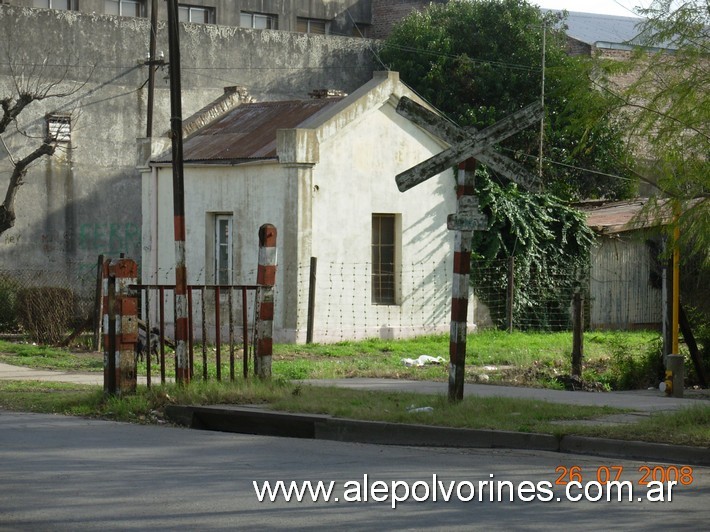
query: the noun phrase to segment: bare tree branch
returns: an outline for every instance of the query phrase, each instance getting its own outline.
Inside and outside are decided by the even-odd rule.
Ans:
[[[15,163],[8,185],[4,202],[0,207],[0,234],[13,227],[16,217],[14,209],[14,202],[18,189],[23,183],[23,177],[26,175],[28,167],[35,161],[45,155],[51,156],[55,151],[56,147],[55,143],[50,138],[46,138],[43,143],[28,155]]]

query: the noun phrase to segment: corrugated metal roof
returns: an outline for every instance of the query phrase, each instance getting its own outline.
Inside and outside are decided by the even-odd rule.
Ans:
[[[629,17],[623,17],[599,14],[570,12],[566,20],[567,28],[567,35],[588,44],[594,44],[598,42],[617,43],[631,43],[642,32],[639,26],[644,19]]]
[[[568,28],[565,33],[570,37],[590,45],[599,45],[603,47],[613,47],[613,45],[643,45],[643,37],[642,32],[645,19],[634,17],[624,17],[600,14],[569,12],[565,22]],[[669,49],[674,49],[672,43],[666,42],[661,47]]]
[[[240,105],[197,131],[183,141],[183,162],[235,162],[253,159],[267,159],[276,158],[276,130],[295,128],[319,111],[336,103],[343,98],[330,98],[306,100],[245,103]],[[171,162],[170,155],[159,158],[156,162]]]
[[[587,225],[594,230],[603,234],[613,234],[662,224],[662,217],[655,213],[649,213],[645,215],[641,215],[642,210],[648,201],[645,197],[633,200],[597,205],[581,205],[580,207],[587,215]]]

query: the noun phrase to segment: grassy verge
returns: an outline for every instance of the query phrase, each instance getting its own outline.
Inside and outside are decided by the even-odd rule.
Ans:
[[[163,420],[163,408],[169,404],[262,404],[279,411],[328,414],[336,417],[402,423],[416,423],[440,426],[505,430],[563,435],[576,434],[686,445],[710,446],[710,406],[699,406],[680,412],[656,415],[639,423],[620,427],[606,426],[559,425],[554,422],[589,420],[621,411],[607,407],[570,407],[541,401],[499,398],[467,397],[459,404],[451,404],[442,396],[428,396],[398,392],[377,392],[306,386],[280,381],[267,383],[255,381],[233,383],[195,382],[189,387],[170,385],[147,388],[141,386],[135,395],[122,398],[105,398],[101,390],[96,387],[70,384],[0,381],[0,407],[6,409],[96,417],[130,422],[157,423]],[[431,406],[431,411],[415,413],[412,409]]]
[[[289,380],[366,377],[445,381],[449,377],[446,363],[421,367],[407,367],[402,360],[427,355],[448,360],[449,340],[448,335],[433,335],[407,340],[384,340],[374,339],[356,342],[301,345],[283,344],[274,346],[273,373]],[[558,377],[570,373],[572,337],[570,332],[550,333],[511,333],[489,330],[470,335],[467,343],[466,382],[485,382],[529,386],[559,387]],[[585,334],[585,365],[584,380],[594,385],[594,389],[618,389],[641,388],[658,384],[662,372],[657,364],[660,360],[658,333],[640,332],[594,332]],[[33,367],[73,371],[102,371],[102,354],[59,349],[0,341],[0,361]],[[196,346],[194,352],[196,378],[202,376],[202,346]],[[222,374],[229,375],[229,345],[221,348]],[[216,368],[214,347],[208,347],[208,374],[214,378]],[[172,353],[166,355],[166,375],[175,374]],[[241,351],[236,351],[236,373],[241,374]],[[139,375],[146,375],[145,362],[138,366]],[[154,361],[151,374],[156,375],[159,370]]]

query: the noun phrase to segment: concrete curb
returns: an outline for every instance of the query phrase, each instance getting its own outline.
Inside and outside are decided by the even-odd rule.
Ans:
[[[177,424],[196,429],[251,434],[326,440],[369,444],[435,447],[520,449],[590,455],[603,457],[631,459],[688,465],[710,466],[710,449],[694,447],[574,436],[556,437],[552,435],[493,430],[451,428],[412,424],[401,424],[333,418],[325,415],[293,414],[248,407],[224,406],[191,406],[169,405],[165,412],[167,418]]]

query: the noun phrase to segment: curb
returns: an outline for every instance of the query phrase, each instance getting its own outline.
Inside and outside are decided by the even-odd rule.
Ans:
[[[613,458],[634,459],[688,465],[710,466],[710,449],[697,447],[574,436],[558,437],[546,434],[477,429],[452,428],[413,424],[404,424],[334,418],[326,415],[284,413],[249,407],[223,406],[192,406],[170,405],[165,408],[165,417],[176,424],[196,429],[259,435],[313,439],[370,444],[434,447],[516,449],[581,454]]]

